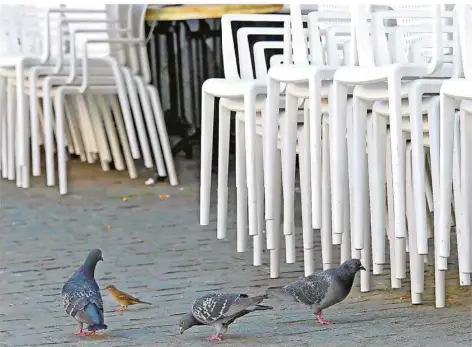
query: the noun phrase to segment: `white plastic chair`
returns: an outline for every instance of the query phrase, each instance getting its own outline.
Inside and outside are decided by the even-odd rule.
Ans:
[[[243,192],[246,188],[237,183],[238,190],[243,189],[238,194],[238,200],[242,203],[246,194],[248,198],[249,226],[249,235],[254,236],[258,235],[257,197],[256,195],[257,185],[255,181],[255,119],[256,111],[262,109],[263,105],[262,99],[257,103],[257,95],[264,95],[266,91],[266,83],[252,78],[248,79],[238,73],[231,23],[235,21],[253,21],[276,22],[284,23],[289,18],[284,15],[224,15],[222,19],[222,44],[225,75],[225,79],[209,79],[202,85],[202,115],[201,172],[200,203],[200,225],[209,225],[209,215],[211,180],[211,164],[214,97],[220,97],[220,112],[225,109],[231,110],[230,105],[236,105],[234,110],[244,112],[245,122],[246,164],[247,192]],[[221,182],[218,201],[227,201],[227,192],[224,181],[224,172],[221,168]],[[219,223],[217,237],[223,239],[226,235],[226,223],[223,218]],[[245,226],[238,222],[238,236],[245,233]],[[245,247],[241,241],[245,239],[241,235],[238,244],[238,251],[244,251]],[[238,205],[238,211],[241,211],[242,205]],[[218,204],[223,209],[225,205]],[[225,215],[222,210],[220,216]],[[238,220],[243,217],[239,215]],[[224,140],[220,136],[220,141]]]
[[[30,80],[25,92],[30,94],[33,170],[34,175],[40,175],[39,145],[43,136],[46,147],[46,157],[49,170],[47,179],[48,185],[54,185],[53,132],[53,120],[51,97],[55,97],[55,88],[50,88],[55,84],[74,82],[84,85],[91,82],[107,85],[116,84],[122,97],[121,107],[116,104],[115,100],[98,96],[72,97],[63,100],[74,100],[66,106],[65,115],[68,126],[64,129],[65,141],[70,153],[80,154],[82,160],[95,161],[99,152],[103,170],[109,170],[109,162],[113,161],[117,170],[124,169],[115,129],[111,124],[115,121],[131,178],[135,178],[137,174],[130,151],[128,137],[135,136],[127,95],[133,100],[135,112],[142,104],[146,123],[160,177],[166,175],[166,165],[171,185],[178,184],[158,93],[154,88],[146,83],[150,78],[149,66],[147,62],[143,23],[146,7],[125,5],[126,15],[120,19],[91,19],[90,13],[103,16],[114,11],[113,5],[103,10],[91,9],[54,9],[44,12],[36,11],[37,23],[52,22],[44,26],[48,35],[40,36],[45,38],[42,52],[38,53],[43,66],[35,66],[25,72],[25,76]],[[107,40],[99,40],[118,33],[125,33],[129,35],[127,39],[111,41],[121,46],[116,52],[119,59],[126,58],[134,73],[142,73],[143,77],[131,74],[124,68],[129,88],[122,83],[117,83],[112,79],[107,79],[106,66],[96,59],[90,64],[84,64],[89,72],[83,75],[72,62],[79,51],[76,47],[77,42],[86,42],[89,35],[94,35],[94,46],[102,41],[108,46]],[[61,30],[53,30],[54,20],[49,21],[49,17],[60,12],[63,16],[58,22],[69,25]],[[17,144],[16,155],[22,153],[20,144],[29,139],[27,134],[22,142],[20,138],[21,133],[16,131]],[[77,25],[87,20],[92,23],[87,29],[78,28]],[[81,110],[78,117],[72,115],[75,101]],[[129,127],[132,132],[123,129],[122,109]],[[106,56],[101,60],[112,64],[116,73],[118,65]],[[66,43],[73,43],[71,47],[63,49],[61,36],[67,39]],[[38,97],[43,97],[45,109],[38,108]],[[102,50],[91,50],[93,55],[110,53]],[[141,43],[140,49],[130,49],[130,44]],[[39,75],[52,73],[57,75],[38,79]],[[141,121],[141,139],[147,136]],[[29,187],[29,180],[22,179],[24,188]],[[45,137],[41,132],[39,126],[40,122],[45,129]],[[160,145],[162,145],[165,159],[165,166],[162,157]],[[61,194],[67,190],[62,181]],[[21,184],[21,176],[17,174],[17,183]],[[93,23],[106,26],[94,28]],[[135,151],[139,151],[135,140],[134,142]],[[107,24],[113,24],[114,28],[107,28]],[[132,36],[137,31],[139,38]],[[24,130],[28,134],[28,123]],[[12,94],[10,104],[14,103]],[[26,150],[25,154],[29,159],[29,154]],[[61,177],[66,177],[65,173],[61,173]],[[148,143],[146,137],[142,142]],[[9,121],[10,128],[14,123]],[[135,116],[134,121],[139,123]],[[15,86],[10,84],[10,89]]]
[[[311,128],[310,132],[311,154],[311,169],[313,220],[312,226],[319,228],[321,224],[321,147],[319,141],[313,142],[314,138],[321,139],[321,121],[316,123],[316,119],[321,119],[321,103],[322,95],[321,81],[330,80],[335,68],[331,66],[322,66],[324,62],[319,45],[319,34],[314,35],[318,40],[310,40],[310,57],[314,65],[309,65],[306,44],[303,39],[303,29],[301,12],[299,5],[291,5],[291,14],[292,42],[294,53],[294,65],[283,65],[272,67],[269,71],[267,113],[264,122],[265,139],[264,144],[265,148],[264,165],[266,201],[272,201],[271,205],[266,203],[266,228],[269,239],[278,233],[279,226],[274,223],[274,212],[277,208],[278,201],[272,196],[277,173],[272,169],[275,165],[276,155],[277,122],[275,117],[277,113],[276,105],[279,101],[280,83],[289,83],[287,87],[287,93],[293,95],[287,98],[286,109],[291,112],[296,109],[293,96],[305,98],[309,95],[316,95],[304,106],[309,106]],[[284,128],[285,134],[282,147],[284,204],[284,233],[287,245],[287,262],[295,262],[295,253],[293,227],[293,186],[295,169],[294,164],[295,156],[294,117],[288,116]],[[306,275],[314,272],[313,259],[313,230],[304,227],[304,259],[312,259],[305,265]],[[339,18],[348,18],[347,14],[338,13]],[[310,35],[318,28],[309,27]],[[314,170],[312,166],[318,167],[318,171]],[[326,18],[330,18],[328,13]]]
[[[455,15],[457,20],[464,75],[464,79],[455,78],[443,83],[440,93],[440,163],[439,167],[440,187],[437,225],[439,238],[436,251],[440,257],[447,259],[450,254],[450,239],[451,211],[450,206],[452,198],[453,164],[454,132],[454,117],[457,101],[470,100],[472,96],[469,91],[471,86],[470,79],[472,75],[472,52],[467,40],[472,33],[471,20],[471,5],[455,5]],[[471,213],[470,196],[470,187],[468,175],[470,175],[470,154],[467,147],[468,135],[470,131],[470,122],[468,114],[470,111],[468,103],[462,103],[460,107],[460,149],[457,149],[459,157],[460,169],[460,178],[454,189],[460,191],[456,205],[457,235],[462,240],[459,255],[459,269],[461,273],[470,275],[472,267],[470,224]],[[447,261],[438,265],[440,270],[447,270]],[[463,274],[461,280],[470,283],[470,278],[468,281]]]
[[[369,13],[361,5],[353,8],[355,34],[360,67],[344,67],[335,72],[334,95],[334,103],[335,117],[338,123],[331,128],[333,132],[333,169],[332,173],[333,195],[333,220],[342,216],[344,194],[341,188],[346,168],[345,164],[346,152],[341,144],[346,128],[344,118],[347,90],[346,85],[360,85],[354,89],[353,110],[353,129],[352,162],[354,166],[349,168],[352,172],[354,201],[356,201],[351,211],[352,239],[356,250],[365,250],[364,239],[369,226],[369,217],[365,147],[366,114],[369,100],[389,100],[392,150],[393,184],[394,211],[406,211],[404,207],[404,152],[402,142],[401,113],[400,102],[402,96],[406,96],[408,91],[406,85],[402,86],[400,81],[404,75],[413,77],[450,75],[450,70],[441,71],[442,63],[440,48],[440,26],[436,23],[440,20],[439,7],[434,7],[436,13],[420,11],[381,11],[391,14],[392,18],[433,18],[432,38],[439,38],[433,42],[433,58],[431,64],[401,62],[388,65],[391,58],[384,53],[389,51],[383,32],[375,32],[379,29],[374,15],[369,29],[367,20]],[[397,278],[405,278],[405,250],[406,244],[405,213],[395,213],[395,237],[396,274]],[[371,230],[377,244],[373,244],[374,267],[385,263],[385,255],[383,241],[385,228],[378,224],[384,211],[383,207],[371,212],[377,216]],[[370,282],[366,276],[363,282],[361,278],[361,290],[370,288]],[[373,200],[372,205],[378,207],[378,203]],[[383,81],[388,81],[387,85],[379,84]],[[369,30],[372,32],[372,41],[369,36]],[[439,67],[439,73],[434,74]],[[424,246],[420,251],[425,252]]]

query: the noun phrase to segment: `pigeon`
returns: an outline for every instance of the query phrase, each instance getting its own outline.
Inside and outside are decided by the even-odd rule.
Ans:
[[[274,296],[280,299],[290,299],[309,306],[317,317],[318,323],[330,325],[335,323],[324,319],[321,311],[344,300],[350,292],[356,273],[360,270],[365,270],[359,259],[349,259],[338,267],[330,269],[302,278],[283,287],[270,287],[266,290],[267,295]]]
[[[143,301],[131,295],[119,290],[113,285],[107,285],[105,288],[113,299],[116,302],[121,306],[116,309],[116,311],[122,311],[126,310],[129,306],[141,303],[142,304],[152,305],[151,304],[151,303]]]
[[[222,334],[226,332],[229,325],[239,318],[254,311],[270,310],[272,307],[259,304],[268,297],[265,295],[250,297],[247,294],[218,292],[205,295],[195,300],[192,306],[191,312],[184,315],[179,322],[180,334],[195,325],[212,325],[217,332],[207,338],[211,341],[220,341],[224,338]]]
[[[104,322],[103,304],[100,292],[99,287],[94,278],[95,269],[98,261],[103,260],[102,253],[100,249],[94,249],[88,255],[84,263],[70,278],[64,285],[62,289],[62,296],[63,306],[67,314],[73,317],[79,323],[79,331],[74,334],[79,335],[94,335],[97,330],[107,329],[107,325]],[[87,324],[87,331],[83,330],[83,323]]]

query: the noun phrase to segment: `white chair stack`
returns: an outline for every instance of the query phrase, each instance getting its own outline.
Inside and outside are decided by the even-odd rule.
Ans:
[[[150,74],[144,29],[145,5],[106,5],[51,8],[17,5],[6,7],[11,11],[16,11],[21,30],[13,28],[8,32],[7,22],[3,21],[2,32],[10,36],[8,51],[4,51],[0,57],[1,97],[1,149],[2,177],[16,181],[18,187],[28,188],[30,184],[30,175],[41,176],[41,145],[44,149],[46,184],[53,187],[56,183],[55,153],[56,154],[60,194],[67,194],[67,153],[78,155],[82,161],[90,163],[100,162],[103,171],[109,171],[112,164],[119,171],[127,170],[131,179],[138,177],[134,160],[142,158],[146,168],[156,167],[159,176],[168,176],[172,186],[178,183],[158,92],[150,83]],[[12,37],[17,38],[18,46],[14,45]],[[1,16],[9,14],[2,10]]]
[[[263,235],[270,254],[271,278],[279,277],[280,237],[284,234],[287,264],[296,262],[294,204],[295,158],[299,154],[305,276],[314,273],[314,232],[320,229],[322,268],[326,269],[351,257],[360,259],[368,271],[361,273],[361,291],[372,291],[372,276],[384,273],[386,264],[390,264],[391,286],[399,289],[409,267],[411,283],[411,300],[413,304],[422,303],[425,263],[434,258],[436,307],[445,307],[445,276],[450,253],[451,202],[455,211],[460,285],[470,285],[472,264],[470,228],[472,224],[472,185],[466,180],[472,169],[470,147],[472,105],[468,80],[472,54],[466,40],[472,33],[471,6],[415,5],[395,5],[387,6],[355,5],[348,7],[321,5],[307,16],[303,16],[299,5],[290,5],[290,15],[226,16],[222,18],[225,79],[209,80],[203,85],[202,135],[201,224],[209,225],[211,140],[213,108],[209,95],[225,98],[220,108],[220,152],[218,172],[218,238],[226,238],[229,113],[223,109],[238,111],[236,168],[237,190],[237,252],[244,252],[248,234],[254,237],[254,266],[262,264]],[[230,22],[238,19],[265,22],[283,22],[284,28],[239,28],[238,33],[238,51],[234,50]],[[273,35],[277,32],[283,36],[283,41],[250,45],[243,39],[249,35]],[[272,46],[283,49],[283,54],[263,59],[262,48]],[[338,244],[341,249],[341,259],[335,259],[333,249]],[[428,241],[434,238],[433,257]],[[236,51],[240,63],[240,75],[236,66]],[[249,232],[246,228],[247,207],[249,212]],[[257,133],[263,135],[262,147]],[[390,258],[386,260],[388,246]]]

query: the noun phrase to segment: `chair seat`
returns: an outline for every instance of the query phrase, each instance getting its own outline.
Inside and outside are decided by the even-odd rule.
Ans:
[[[388,100],[388,87],[386,82],[376,82],[378,83],[367,84],[356,86],[354,89],[354,95],[364,100],[375,101],[384,100]],[[413,81],[402,82],[401,91],[401,97],[404,98],[408,96],[410,85]]]
[[[381,82],[386,82],[388,76],[401,66],[405,75],[422,77],[427,75],[428,71],[427,67],[423,64],[413,64],[409,63],[407,64],[396,64],[380,66],[363,67],[353,66],[346,66],[338,68],[334,76],[335,79],[343,83],[348,84],[363,85]]]
[[[212,78],[205,81],[202,86],[202,90],[206,93],[213,95],[215,97],[229,98],[234,97],[242,97],[253,89],[254,89],[259,93],[265,93],[267,89],[266,81],[256,80],[227,79],[224,78]]]
[[[454,97],[462,99],[472,99],[472,82],[462,78],[460,79],[452,79],[444,81],[444,82],[441,88],[441,93]]]
[[[309,97],[309,90],[308,83],[291,83],[287,85],[286,92],[297,97],[302,98],[308,99]],[[322,84],[321,89],[321,93],[320,93],[322,98],[326,98],[328,97],[330,88],[332,84],[332,81],[323,81]]]
[[[466,100],[462,101],[462,102],[460,106],[460,109],[466,111],[468,113],[472,113],[472,101]]]

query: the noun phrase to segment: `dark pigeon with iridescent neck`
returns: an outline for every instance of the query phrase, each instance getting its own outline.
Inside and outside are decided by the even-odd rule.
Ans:
[[[288,299],[309,306],[317,317],[318,323],[330,325],[335,323],[323,319],[321,311],[344,300],[350,292],[356,275],[359,270],[365,270],[359,259],[349,259],[338,267],[330,269],[302,278],[283,287],[272,287],[267,289],[266,293],[281,299]]]
[[[65,311],[77,321],[79,325],[79,331],[74,334],[79,335],[94,335],[97,330],[107,329],[107,325],[104,322],[103,303],[98,284],[94,278],[95,269],[98,261],[103,260],[102,253],[100,249],[94,249],[88,255],[84,263],[72,276],[64,285],[62,289],[62,300]],[[83,331],[83,324],[87,324],[87,331]]]

